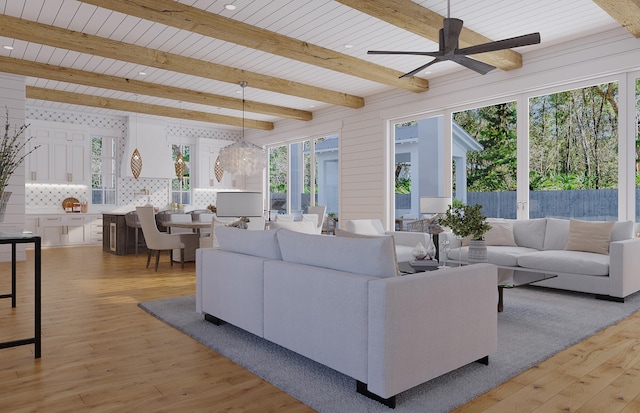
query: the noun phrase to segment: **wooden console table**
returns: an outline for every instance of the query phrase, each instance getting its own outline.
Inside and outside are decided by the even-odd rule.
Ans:
[[[11,244],[12,259],[11,276],[11,294],[1,294],[0,298],[11,298],[12,307],[16,308],[16,248],[17,244],[35,243],[34,260],[34,278],[35,282],[34,289],[34,322],[35,326],[34,331],[34,337],[4,342],[0,342],[0,349],[30,344],[35,344],[35,358],[41,358],[41,238],[32,234],[15,231],[0,231],[0,244]]]

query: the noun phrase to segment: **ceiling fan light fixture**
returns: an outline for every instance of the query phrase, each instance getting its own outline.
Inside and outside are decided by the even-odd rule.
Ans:
[[[403,74],[400,78],[411,77],[422,71],[433,64],[445,61],[451,61],[456,63],[483,75],[494,69],[496,67],[467,56],[476,54],[493,52],[518,47],[531,45],[540,43],[540,33],[534,33],[486,43],[460,49],[458,45],[463,26],[463,20],[450,17],[450,3],[448,0],[447,5],[447,16],[443,20],[443,27],[439,32],[439,50],[434,52],[406,51],[381,51],[371,50],[366,53],[369,54],[412,55],[433,57],[433,59],[427,63],[407,73]]]

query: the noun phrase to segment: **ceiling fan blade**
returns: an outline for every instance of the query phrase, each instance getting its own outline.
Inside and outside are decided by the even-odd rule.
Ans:
[[[444,54],[452,52],[458,47],[458,41],[461,31],[463,27],[463,21],[459,19],[451,18],[445,18],[443,23],[443,27],[444,37],[443,35],[444,44],[440,46],[444,50]]]
[[[455,54],[460,55],[466,55],[490,52],[499,50],[508,49],[535,44],[539,44],[541,40],[540,37],[540,33],[533,33],[529,34],[492,42],[455,50]]]
[[[473,70],[478,73],[484,75],[494,69],[496,68],[491,65],[469,58],[465,56],[455,55],[451,60],[469,69]]]
[[[428,56],[435,57],[442,56],[442,52],[430,52],[408,51],[367,51],[367,54],[378,55],[411,55]]]
[[[444,59],[440,57],[436,57],[435,59],[426,64],[419,67],[415,69],[410,72],[404,74],[404,75],[400,76],[400,78],[410,77],[414,75],[428,67],[434,64],[439,62],[444,61]]]

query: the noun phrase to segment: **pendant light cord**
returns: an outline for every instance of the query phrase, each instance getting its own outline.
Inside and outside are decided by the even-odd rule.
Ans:
[[[244,142],[245,138],[245,87],[246,87],[248,83],[246,81],[242,81],[239,83],[242,88],[242,139]]]

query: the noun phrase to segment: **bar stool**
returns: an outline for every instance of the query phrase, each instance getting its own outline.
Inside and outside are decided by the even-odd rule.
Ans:
[[[138,256],[139,240],[139,233],[138,229],[141,229],[141,226],[137,211],[131,211],[125,214],[125,221],[127,226],[133,228],[135,232],[135,255]]]

